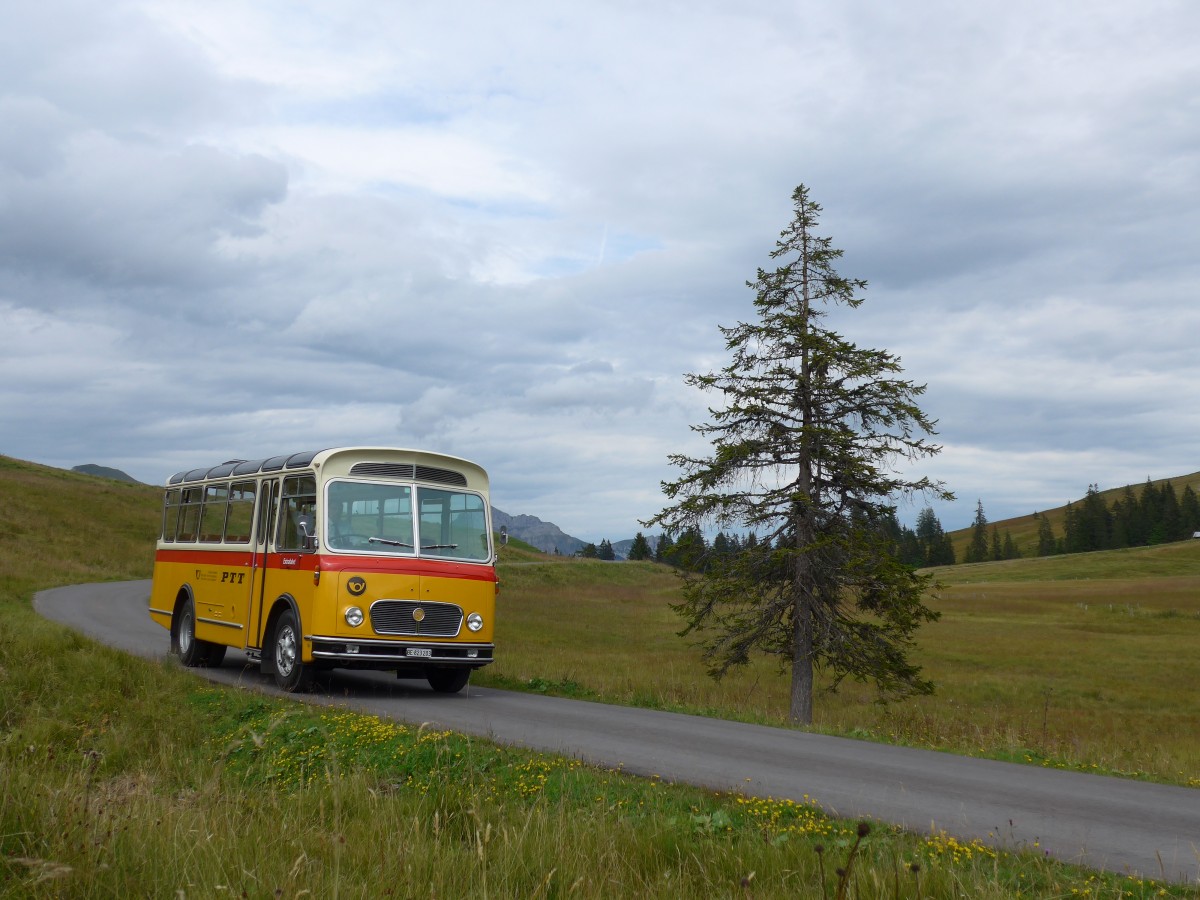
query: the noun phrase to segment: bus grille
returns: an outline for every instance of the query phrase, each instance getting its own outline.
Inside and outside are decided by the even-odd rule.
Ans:
[[[375,632],[379,634],[438,637],[454,637],[459,633],[463,619],[462,609],[455,604],[436,602],[423,602],[392,600],[380,600],[371,605],[370,611],[371,621]],[[415,614],[421,610],[420,622]]]

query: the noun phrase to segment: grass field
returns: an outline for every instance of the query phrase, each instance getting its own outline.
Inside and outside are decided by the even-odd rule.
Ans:
[[[941,835],[919,836],[829,819],[812,804],[757,801],[631,778],[458,735],[211,687],[172,663],[143,661],[100,646],[32,613],[33,592],[59,584],[148,577],[158,513],[158,491],[0,459],[0,896],[9,897],[930,897],[1196,897],[1196,889],[1082,871],[1047,860],[1034,848],[1008,854]],[[922,640],[922,657],[943,688],[934,705],[881,711],[851,692],[822,702],[818,713],[826,729],[899,738],[977,751],[956,738],[992,721],[988,734],[1012,733],[1013,740],[983,748],[989,752],[1051,748],[1054,762],[1074,761],[1068,718],[1102,708],[1128,718],[1132,732],[1112,736],[1111,758],[1091,754],[1099,735],[1085,737],[1077,759],[1115,768],[1139,757],[1126,747],[1152,731],[1135,721],[1138,707],[1166,722],[1164,709],[1191,710],[1182,679],[1173,694],[1158,682],[1156,654],[1194,642],[1196,625],[1180,558],[1157,561],[1164,584],[1105,601],[1102,581],[1065,599],[1052,587],[1084,584],[1068,571],[1000,581],[984,567],[967,570],[939,601],[947,614]],[[777,719],[779,679],[767,666],[716,686],[694,668],[694,652],[673,637],[674,576],[654,566],[553,561],[510,547],[503,568],[501,655],[493,677],[537,690],[605,696],[631,702]],[[1077,643],[1060,647],[1062,677],[1038,669],[1047,647],[1036,632],[1077,626],[1080,646],[1099,640],[1130,679],[1107,678],[1094,699],[1076,692]],[[1020,650],[989,653],[998,622]],[[1192,764],[1175,750],[1153,775],[1180,781],[1168,769]],[[1140,586],[1137,562],[1120,577]],[[1010,691],[1006,669],[1025,673]],[[967,696],[989,711],[964,711]]]
[[[920,631],[915,656],[938,687],[933,696],[881,707],[865,686],[845,683],[837,694],[820,693],[816,699],[815,727],[827,732],[1012,760],[1122,774],[1200,787],[1200,694],[1187,687],[1200,681],[1200,541],[1133,550],[951,567],[936,572],[944,587],[930,602],[943,616]],[[679,583],[673,572],[654,564],[547,559],[525,551],[507,551],[512,560],[502,568],[498,661],[481,675],[486,683],[776,724],[786,722],[788,682],[772,661],[761,660],[715,683],[704,674],[698,651],[675,635],[682,623],[668,608]]]

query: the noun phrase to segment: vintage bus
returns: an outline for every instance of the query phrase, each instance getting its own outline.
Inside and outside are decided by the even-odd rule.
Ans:
[[[220,666],[229,646],[242,651],[285,691],[305,688],[315,670],[334,668],[394,669],[398,676],[424,678],[436,692],[457,692],[466,685],[471,671],[492,662],[496,579],[488,477],[481,467],[465,460],[424,451],[393,448],[339,448],[252,460],[237,460],[173,475],[167,482],[149,606],[150,617],[169,631],[171,649],[186,666]]]

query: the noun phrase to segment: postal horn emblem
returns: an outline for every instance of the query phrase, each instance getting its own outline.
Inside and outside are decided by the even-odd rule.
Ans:
[[[349,593],[355,596],[360,596],[365,592],[367,585],[364,578],[356,576],[349,579],[345,585]]]

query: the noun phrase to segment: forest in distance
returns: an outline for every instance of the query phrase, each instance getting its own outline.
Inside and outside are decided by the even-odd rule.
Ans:
[[[1188,539],[1200,532],[1200,498],[1187,477],[1183,479],[1148,480],[1137,490],[1131,485],[1103,492],[1095,485],[1090,485],[1084,497],[1058,510],[1040,513],[1001,524],[988,521],[982,501],[977,501],[974,519],[968,528],[958,532],[946,532],[932,508],[923,508],[912,528],[902,524],[893,512],[878,525],[887,533],[901,562],[914,568],[920,568],[1148,546]],[[648,537],[639,531],[627,550],[626,559],[661,562],[683,570],[701,571],[748,548],[769,553],[774,538],[720,531],[710,540],[696,527],[674,535],[667,533]],[[600,545],[588,544],[576,555],[604,560],[618,559],[613,545],[605,539]],[[1185,482],[1178,491],[1173,481]]]

